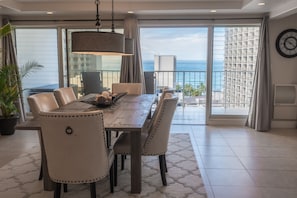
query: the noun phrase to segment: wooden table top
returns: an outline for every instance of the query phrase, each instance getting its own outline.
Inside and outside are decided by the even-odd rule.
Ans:
[[[106,130],[136,131],[140,131],[144,125],[146,120],[150,114],[151,106],[155,100],[155,94],[130,95],[126,95],[121,98],[114,104],[108,107],[98,107],[88,103],[81,101],[85,101],[95,96],[97,94],[89,94],[81,99],[61,107],[55,111],[60,112],[58,111],[65,112],[65,111],[70,112],[98,110],[98,109],[103,111],[104,119],[104,125]],[[23,130],[39,130],[40,126],[38,120],[31,119],[19,124],[16,127],[16,129]]]

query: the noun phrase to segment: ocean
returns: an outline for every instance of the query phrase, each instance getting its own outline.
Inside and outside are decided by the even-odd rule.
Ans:
[[[176,71],[206,71],[207,65],[206,61],[194,60],[177,60],[176,63]],[[152,60],[144,60],[143,63],[143,67],[144,71],[154,71],[154,61]],[[222,61],[214,61],[214,64],[213,71],[223,71],[224,66],[224,62]]]
[[[176,63],[176,83],[179,85],[187,84],[191,84],[194,88],[198,86],[202,83],[206,86],[206,77],[207,65],[206,61],[190,60],[177,60]],[[213,91],[222,91],[224,82],[223,83],[224,78],[224,74],[223,70],[224,66],[224,62],[222,61],[214,61],[213,72],[213,82],[212,80]],[[154,61],[152,60],[146,60],[144,61],[143,62],[143,67],[144,71],[154,71]]]

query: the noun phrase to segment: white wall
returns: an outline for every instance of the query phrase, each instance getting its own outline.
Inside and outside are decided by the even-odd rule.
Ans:
[[[270,50],[271,58],[272,80],[272,84],[297,84],[297,57],[293,58],[285,58],[278,54],[276,50],[275,43],[277,37],[279,33],[286,29],[297,29],[297,14],[281,19],[272,19],[270,22]],[[297,107],[287,107],[282,107],[284,108],[278,107],[274,108],[274,117],[278,119],[273,120],[272,124],[272,128],[296,128],[296,123],[294,115],[297,115]]]

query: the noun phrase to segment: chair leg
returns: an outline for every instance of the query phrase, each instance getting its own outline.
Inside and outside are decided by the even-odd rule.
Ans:
[[[96,183],[94,182],[92,183],[90,183],[90,190],[91,198],[96,198]]]
[[[124,168],[125,162],[124,164],[125,160],[125,156],[127,155],[121,155],[121,170],[124,170]]]
[[[109,174],[110,178],[110,192],[113,193],[114,193],[114,176],[115,178],[114,173],[114,162],[110,168]]]
[[[117,186],[117,155],[115,155],[114,158],[114,166],[113,164],[114,168],[114,186]]]
[[[61,190],[61,183],[56,183],[54,193],[54,198],[60,198]]]
[[[166,166],[165,155],[159,155],[159,158],[160,172],[162,180],[163,186],[167,186],[166,175],[165,176]]]
[[[43,170],[42,161],[41,163],[39,176],[39,180],[42,180],[43,176]]]
[[[168,172],[166,160],[166,155],[164,153],[164,157],[165,169],[166,174]]]
[[[68,185],[67,184],[63,184],[63,188],[64,192],[68,192]]]
[[[107,144],[107,148],[109,148],[111,145],[111,132],[107,130],[106,133]]]

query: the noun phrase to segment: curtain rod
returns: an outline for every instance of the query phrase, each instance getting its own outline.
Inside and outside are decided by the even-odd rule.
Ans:
[[[263,19],[264,16],[260,17],[261,16],[253,17],[241,17],[237,18],[233,16],[229,16],[231,17],[227,17],[209,18],[142,18],[138,18],[139,21],[172,21],[181,20],[190,21],[211,20],[209,21],[218,20],[256,20]],[[28,19],[30,20],[12,19],[8,21],[15,22],[27,22],[25,21],[32,22],[43,22],[41,21],[50,22],[90,22],[97,21],[94,19],[61,19],[63,20],[57,19],[42,19],[38,20],[34,19],[35,20]],[[112,21],[112,19],[102,19],[102,21]],[[114,21],[124,21],[124,19],[114,19]]]
[[[228,17],[226,18],[199,18],[195,19],[197,18],[183,18],[175,19],[177,18],[172,19],[174,18],[164,19],[139,19],[137,20],[144,21],[160,21],[165,20],[163,21],[167,20],[169,21],[173,20],[171,21],[182,20],[188,20],[186,21],[192,20],[197,21],[204,20],[202,21],[208,20],[212,21],[213,20],[256,20],[263,19],[264,17],[264,16],[262,17],[256,17],[238,18],[230,17],[229,19]]]
[[[58,20],[50,19],[46,19],[42,20],[44,19],[37,20],[33,19],[35,20],[28,19],[30,20],[21,20],[17,19],[15,20],[13,19],[8,21],[13,22],[96,22],[96,20],[94,19],[90,20],[92,19],[78,19],[80,20],[74,19]],[[111,19],[103,19],[100,21],[111,21]],[[114,19],[114,21],[124,21],[121,19]]]

